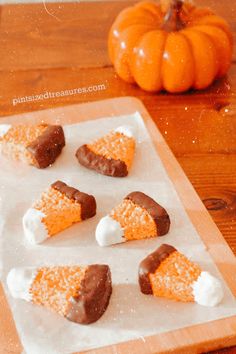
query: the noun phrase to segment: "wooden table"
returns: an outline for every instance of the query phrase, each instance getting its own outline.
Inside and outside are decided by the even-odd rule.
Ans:
[[[119,1],[111,2],[73,3],[14,5],[5,5],[0,7],[0,117],[30,111],[76,103],[93,101],[111,97],[124,96],[136,96],[143,101],[158,127],[222,233],[232,250],[236,254],[236,146],[236,53],[234,53],[232,66],[227,77],[217,82],[210,88],[201,92],[190,92],[184,95],[154,94],[147,93],[135,86],[127,84],[120,80],[115,73],[108,58],[106,41],[109,28],[117,13],[133,1]],[[101,84],[104,89],[87,93],[23,103],[13,105],[13,99],[39,94],[92,86]],[[231,0],[196,0],[196,4],[209,6],[228,20],[236,36],[236,22],[235,17],[236,7]],[[6,332],[0,335],[9,341],[9,353],[19,353],[21,349],[14,346],[14,339],[6,327]],[[228,349],[224,353],[236,353],[236,348]],[[225,113],[219,111],[222,106],[226,107]],[[0,297],[0,303],[6,301]]]

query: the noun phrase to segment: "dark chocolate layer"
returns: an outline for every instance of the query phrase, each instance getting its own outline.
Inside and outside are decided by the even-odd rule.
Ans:
[[[67,198],[72,199],[81,204],[81,216],[82,220],[84,220],[93,217],[96,213],[96,201],[94,197],[94,196],[81,192],[77,189],[69,186],[63,182],[61,181],[57,181],[51,185],[51,187],[66,195]]]
[[[155,272],[163,260],[165,259],[172,253],[177,250],[175,248],[169,245],[165,244],[162,244],[157,250],[150,254],[140,263],[139,268],[139,282],[140,288],[142,293],[147,294],[152,294],[152,288],[150,283],[149,274],[151,273],[155,273]]]
[[[86,272],[81,284],[78,294],[70,299],[70,305],[66,317],[68,320],[82,324],[87,324],[92,323],[98,320],[103,314],[107,308],[112,291],[111,273],[108,265],[91,265]]]
[[[65,140],[63,128],[61,126],[53,125],[49,125],[45,130],[42,135],[41,135],[33,142],[26,148],[33,156],[36,162],[36,167],[41,168],[45,168],[54,163],[56,159],[60,154],[62,150],[65,145]]]
[[[122,160],[109,159],[101,155],[96,154],[92,151],[89,149],[87,145],[82,145],[76,152],[76,156],[80,164],[86,167],[104,175],[115,177],[123,177],[127,176],[128,172],[127,166],[126,166],[125,162],[121,161]]]
[[[143,193],[141,192],[133,192],[128,195],[124,198],[130,200],[134,203],[145,209],[151,216],[155,222],[157,230],[157,234],[158,236],[162,236],[166,234],[169,230],[170,226],[170,219],[168,214],[165,209],[151,198]]]

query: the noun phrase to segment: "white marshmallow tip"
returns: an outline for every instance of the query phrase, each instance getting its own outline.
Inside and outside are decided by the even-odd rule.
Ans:
[[[30,301],[31,299],[31,295],[29,291],[30,288],[34,279],[36,272],[36,268],[32,268],[23,267],[19,268],[14,268],[8,273],[7,280],[7,285],[9,290],[12,297],[27,300],[25,301]]]
[[[115,132],[118,132],[127,136],[127,137],[134,138],[135,136],[135,128],[131,126],[127,125],[123,125],[125,126],[121,126],[115,129]]]
[[[48,237],[48,233],[44,224],[42,220],[45,216],[42,212],[36,209],[32,208],[29,208],[23,217],[23,227],[26,241],[30,244],[38,244],[42,242]]]
[[[5,124],[0,124],[0,138],[2,138],[8,131],[11,127],[11,125]]]
[[[99,222],[97,226],[95,235],[98,243],[101,247],[108,246],[114,244],[121,243],[126,241],[123,230],[118,222],[111,217],[109,216],[104,216]]]
[[[193,284],[193,293],[195,301],[199,304],[205,306],[210,306],[212,307],[218,305],[222,300],[224,295],[221,283],[220,281],[209,273],[207,272],[201,272],[200,276],[198,278]]]

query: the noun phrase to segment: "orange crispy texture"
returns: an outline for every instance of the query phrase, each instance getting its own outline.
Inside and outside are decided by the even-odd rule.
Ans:
[[[15,160],[20,160],[30,164],[35,164],[34,158],[31,154],[26,148],[43,133],[47,127],[47,125],[40,125],[36,126],[26,125],[17,125],[19,126],[14,126],[10,128],[6,134],[0,139],[0,143],[2,146],[2,152],[7,156]]]
[[[24,145],[26,147],[39,137],[44,131],[47,127],[47,125],[36,125],[38,126],[30,125],[18,125],[10,128],[7,133],[3,136],[2,141],[5,142],[11,142],[11,143]]]
[[[36,304],[44,306],[51,309],[64,316],[66,315],[69,303],[69,299],[77,294],[78,290],[85,275],[87,267],[80,267],[76,266],[66,267],[56,267],[43,267],[39,269],[29,291],[32,296],[32,302]]]
[[[81,205],[73,200],[68,198],[62,193],[50,187],[48,191],[42,194],[41,200],[35,203],[33,207],[39,210],[46,215],[43,219],[44,224],[45,224],[48,231],[49,236],[52,236],[65,229],[69,227],[73,224],[81,221]]]
[[[181,254],[177,251],[175,251],[163,261],[161,263],[154,274],[149,274],[149,276],[154,296],[167,298],[185,302],[194,301],[192,290],[192,285],[194,281],[196,281],[201,272],[200,267],[196,264],[188,260],[185,256]]]
[[[120,223],[121,226],[124,230],[124,235],[127,240],[135,240],[153,237],[157,237],[157,231],[155,222],[146,210],[135,204],[132,201],[124,199],[121,204],[114,208],[111,212],[111,217]]]
[[[101,155],[109,159],[122,160],[126,165],[128,170],[130,169],[133,159],[135,148],[135,140],[121,133],[113,131],[91,144],[87,145],[90,150],[99,155]]]

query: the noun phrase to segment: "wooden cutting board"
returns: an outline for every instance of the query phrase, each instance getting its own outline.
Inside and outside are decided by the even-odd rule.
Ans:
[[[142,115],[154,144],[172,182],[185,208],[187,213],[206,246],[210,254],[230,289],[233,294],[236,295],[236,259],[223,237],[216,226],[181,168],[143,105],[138,99],[130,97],[112,99],[96,102],[53,109],[19,115],[1,119],[1,123],[41,122],[42,120],[52,123],[57,123],[59,118],[61,124],[69,124],[77,122],[100,118],[105,116],[109,117],[133,113],[137,111]],[[100,349],[87,351],[86,354],[143,354],[166,353],[188,353],[193,354],[234,345],[236,345],[236,316],[232,316],[227,318],[181,329],[119,344]],[[0,288],[0,354],[11,353],[22,353],[22,348],[18,338],[10,310],[3,292],[2,288]],[[196,211],[193,210],[193,204]]]

